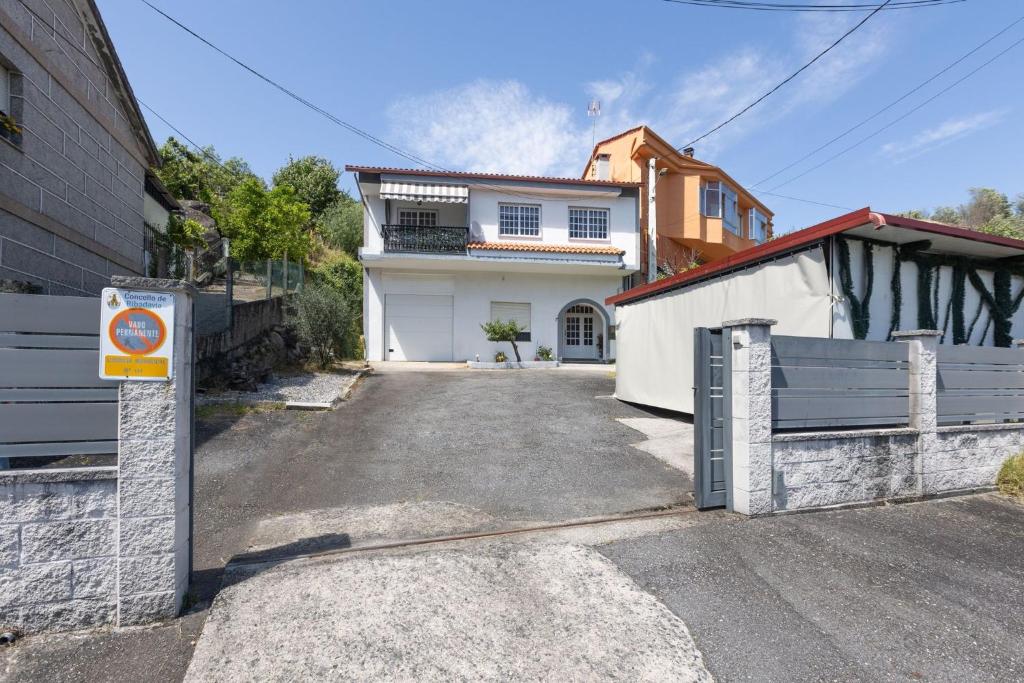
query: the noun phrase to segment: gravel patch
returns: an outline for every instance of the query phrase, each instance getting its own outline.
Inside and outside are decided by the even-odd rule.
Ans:
[[[352,373],[314,373],[280,377],[275,375],[266,383],[260,384],[257,391],[249,392],[232,390],[213,394],[197,395],[197,403],[202,404],[234,403],[245,404],[274,403],[318,403],[331,404],[342,399],[363,372]]]

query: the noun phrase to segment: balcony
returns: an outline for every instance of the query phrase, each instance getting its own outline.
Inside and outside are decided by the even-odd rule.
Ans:
[[[413,226],[388,224],[383,226],[384,253],[457,254],[465,254],[469,235],[468,227],[444,226]]]

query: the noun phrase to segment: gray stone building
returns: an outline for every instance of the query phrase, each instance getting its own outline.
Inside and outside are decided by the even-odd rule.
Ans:
[[[154,201],[153,182],[146,183],[148,169],[158,164],[158,153],[106,29],[93,0],[0,0],[0,110],[6,114],[0,121],[0,279],[32,283],[51,295],[97,295],[113,275],[143,275],[147,265],[147,201]],[[173,210],[173,199],[165,194],[154,199]]]

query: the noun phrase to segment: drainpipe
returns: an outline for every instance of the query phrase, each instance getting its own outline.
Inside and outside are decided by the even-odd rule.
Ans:
[[[648,162],[648,262],[647,282],[653,282],[657,281],[657,237],[656,186],[658,177],[656,165],[657,159],[652,157]]]

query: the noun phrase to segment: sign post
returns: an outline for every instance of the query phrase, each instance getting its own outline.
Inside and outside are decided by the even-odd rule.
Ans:
[[[171,292],[139,291],[117,288],[104,288],[101,297],[100,360],[99,375],[101,379],[147,381],[165,381],[173,378],[174,358],[175,297]]]

